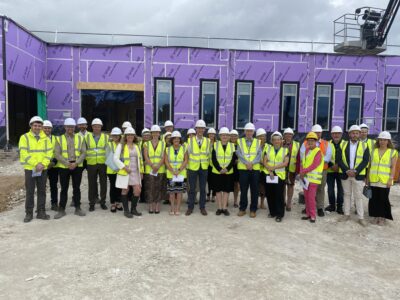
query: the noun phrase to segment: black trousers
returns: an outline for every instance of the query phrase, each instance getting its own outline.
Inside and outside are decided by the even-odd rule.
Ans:
[[[88,181],[88,192],[89,204],[91,205],[95,205],[96,203],[97,197],[96,192],[97,194],[97,179],[99,176],[100,184],[100,202],[101,204],[105,204],[106,199],[107,187],[107,182],[106,165],[104,164],[98,164],[94,165],[87,165]]]
[[[121,194],[121,189],[115,187],[116,180],[117,176],[117,174],[107,174],[110,184],[110,188],[109,192],[110,202],[111,204],[115,204],[117,202],[121,202],[120,198]]]
[[[36,177],[32,177],[32,170],[25,170],[25,184],[26,194],[25,207],[26,213],[32,214],[34,207],[34,193],[36,187],[37,193],[37,208],[38,212],[45,211],[46,195],[47,170],[43,170],[41,176]]]
[[[60,205],[59,203],[60,208],[65,209],[67,203],[68,197],[69,181],[72,176],[73,195],[72,200],[74,203],[75,208],[80,208],[81,200],[81,193],[80,188],[82,176],[82,167],[78,167],[73,170],[66,169],[62,168],[59,168],[59,175],[61,187],[60,198]]]
[[[47,172],[49,181],[50,189],[51,200],[51,204],[58,205],[58,181],[59,171],[58,173],[59,168],[51,167]]]
[[[278,182],[277,184],[269,183],[265,183],[266,196],[270,214],[272,217],[276,217],[283,218],[285,213],[285,209],[284,190],[285,181],[284,181],[279,178]]]

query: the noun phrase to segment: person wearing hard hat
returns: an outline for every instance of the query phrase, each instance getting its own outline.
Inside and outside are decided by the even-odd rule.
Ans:
[[[103,210],[107,210],[106,201],[107,183],[106,164],[105,166],[106,156],[106,146],[109,139],[106,134],[102,133],[101,131],[103,124],[101,120],[97,118],[93,119],[91,124],[92,128],[92,132],[85,137],[87,149],[86,158],[87,162],[88,182],[89,211],[94,211],[97,198],[95,193],[98,191],[97,178],[99,178],[100,184],[100,205]]]
[[[49,220],[50,216],[46,214],[45,208],[46,202],[46,192],[47,170],[53,155],[53,149],[51,141],[42,130],[43,122],[42,118],[38,116],[35,116],[30,119],[29,123],[31,130],[20,137],[19,141],[20,161],[24,168],[26,196],[25,201],[25,211],[26,215],[23,222],[30,222],[33,218],[34,200],[35,186],[37,190],[37,219]]]
[[[346,221],[350,220],[350,214],[351,200],[352,196],[356,205],[359,225],[366,226],[367,224],[364,218],[364,214],[363,197],[362,192],[366,175],[366,170],[369,164],[370,154],[367,146],[363,143],[359,141],[360,133],[361,131],[359,125],[352,125],[349,130],[349,141],[344,144],[341,153],[336,154],[336,159],[339,166],[339,171],[344,193],[344,216],[339,220]]]
[[[359,126],[361,131],[360,136],[360,142],[364,143],[368,148],[370,153],[372,153],[373,147],[374,146],[374,142],[372,139],[368,138],[369,132],[369,126],[364,123],[363,123]]]
[[[146,199],[149,205],[149,214],[155,213],[156,214],[160,213],[160,203],[164,195],[164,186],[163,188],[165,174],[164,155],[165,155],[166,143],[161,139],[160,141],[161,129],[158,125],[153,125],[150,130],[152,136],[152,140],[145,143],[143,151],[145,164],[144,175],[146,179],[145,194]]]
[[[51,210],[56,211],[58,210],[58,168],[56,167],[57,161],[55,157],[54,152],[53,150],[53,155],[49,165],[48,168],[47,173],[50,187],[51,205]],[[52,135],[52,131],[53,127],[52,123],[48,120],[44,120],[43,125],[43,131],[50,140],[52,144],[53,149],[55,149],[57,138],[56,136]]]
[[[149,129],[148,128],[144,128],[141,133],[141,139],[138,144],[139,147],[141,152],[142,157],[143,159],[143,146],[144,144],[152,139],[151,133]],[[140,203],[144,203],[146,202],[145,197],[145,188],[141,189],[141,193],[139,201]],[[142,186],[146,186],[147,185],[144,177],[142,181]],[[130,189],[128,196],[128,198],[130,193],[131,195],[131,191]],[[133,197],[133,194],[132,195]]]
[[[289,163],[286,169],[287,174],[286,178],[286,182],[284,194],[286,202],[286,211],[290,212],[292,208],[292,201],[294,193],[294,188],[296,175],[296,171],[297,159],[300,147],[300,143],[294,140],[294,131],[290,128],[285,128],[283,135],[283,147],[287,148],[289,153]]]
[[[141,141],[141,145],[146,142],[151,140],[152,138],[150,130],[148,128],[144,128],[141,133],[142,140]]]
[[[210,163],[208,169],[207,181],[208,187],[207,198],[206,202],[215,202],[216,193],[213,187],[214,182],[212,169],[213,169],[212,161],[212,157],[210,155]],[[212,150],[216,139],[216,130],[213,128],[209,128],[207,132],[207,135],[210,141],[210,146]],[[211,195],[211,200],[210,198]]]
[[[186,168],[188,161],[188,156],[186,147],[182,143],[182,137],[180,131],[173,131],[171,135],[171,146],[167,147],[165,157],[165,162],[167,178],[167,191],[169,195],[170,205],[170,215],[180,215],[180,209],[183,195],[186,191],[186,183],[187,173]]]
[[[122,189],[121,196],[121,201],[123,205],[124,212],[124,216],[128,218],[133,218],[134,215],[141,215],[137,210],[137,204],[141,193],[144,168],[140,149],[136,142],[136,132],[131,126],[124,130],[124,136],[121,143],[116,148],[113,159],[115,164],[119,169],[116,182],[116,186]],[[133,196],[131,210],[129,210],[128,195],[129,188],[133,188]],[[125,178],[128,176],[127,180],[121,180],[121,185],[119,185],[118,177]]]
[[[132,122],[127,121],[124,121],[121,127],[123,132],[128,128],[130,127],[134,128],[133,127],[131,123]]]
[[[186,212],[186,216],[190,216],[193,212],[195,201],[197,178],[199,182],[200,201],[199,204],[201,213],[204,217],[208,214],[205,208],[206,202],[206,186],[209,162],[211,153],[211,143],[209,139],[204,136],[206,125],[203,120],[198,120],[195,125],[196,135],[188,140],[188,156],[189,162],[187,167],[188,171],[189,191],[188,204],[188,208]]]
[[[289,155],[288,148],[283,147],[283,136],[278,130],[272,134],[271,139],[272,146],[264,148],[263,152],[263,166],[264,164],[263,172],[266,176],[264,181],[267,200],[269,211],[269,217],[275,218],[276,222],[281,222],[284,216],[285,212],[284,189],[286,177],[286,168],[289,162]]]
[[[328,190],[329,206],[325,207],[325,211],[334,212],[336,211],[339,214],[343,215],[343,189],[340,178],[339,173],[339,167],[336,161],[336,153],[341,153],[341,150],[345,142],[342,138],[343,132],[341,126],[334,126],[331,131],[331,135],[332,139],[329,141],[332,151],[331,160],[328,165],[329,167],[327,171],[327,186]],[[335,196],[335,183],[337,187],[337,191]]]
[[[168,132],[172,134],[172,133],[174,130],[174,125],[172,121],[168,120],[164,123],[164,129],[166,134],[167,132]],[[165,134],[164,134],[160,137],[164,138],[164,136]]]
[[[79,134],[84,138],[86,138],[87,135],[91,133],[87,130],[88,126],[87,120],[83,117],[79,117],[76,123],[79,130]]]
[[[398,151],[395,149],[391,140],[391,133],[384,131],[378,135],[377,141],[373,147],[373,151],[371,157],[371,165],[370,165],[368,181],[372,191],[372,196],[369,202],[368,208],[369,212],[369,216],[373,218],[373,223],[381,226],[385,225],[386,219],[393,220],[389,198],[390,189],[393,184],[393,182],[395,175],[398,156]]]
[[[195,137],[196,135],[196,131],[192,128],[190,128],[187,132],[187,139],[188,141],[191,137]]]
[[[110,211],[116,214],[117,210],[122,211],[123,209],[120,198],[121,194],[121,189],[116,187],[116,181],[118,169],[113,163],[108,163],[109,157],[113,157],[117,147],[121,141],[122,136],[122,132],[120,128],[115,127],[111,130],[110,137],[111,140],[107,143],[106,150],[106,155],[107,159],[106,163],[107,165],[107,169],[106,173],[109,180],[110,185],[109,194],[111,206]]]
[[[311,131],[315,133],[318,136],[317,145],[320,148],[323,155],[324,165],[324,169],[321,183],[318,187],[316,198],[317,202],[317,212],[319,217],[323,217],[325,215],[324,211],[325,205],[325,189],[327,174],[328,165],[331,160],[332,154],[332,150],[329,142],[321,138],[323,130],[320,125],[316,124],[317,125],[313,125]],[[302,146],[300,150],[300,155],[303,155],[307,146],[307,142],[305,141]]]
[[[79,134],[75,134],[75,130],[76,124],[75,120],[71,118],[64,119],[65,134],[61,135],[58,139],[55,149],[55,155],[57,159],[57,166],[59,170],[60,186],[61,184],[60,201],[59,208],[57,213],[54,217],[54,219],[60,219],[66,215],[65,211],[67,203],[70,178],[72,178],[73,194],[72,200],[74,203],[75,211],[75,215],[81,216],[85,216],[85,214],[81,209],[81,193],[80,186],[81,184],[83,163],[86,156],[86,144],[83,137]]]
[[[230,130],[226,127],[222,127],[219,131],[219,138],[221,139],[213,144],[212,157],[212,170],[214,183],[213,188],[216,193],[217,207],[216,215],[222,215],[229,216],[230,214],[227,208],[229,196],[229,192],[233,192],[234,185],[233,168],[236,157],[234,144],[230,142]]]
[[[258,195],[259,193],[258,188],[260,172],[260,166],[262,151],[259,140],[254,138],[253,137],[255,130],[255,126],[251,123],[247,123],[244,128],[245,133],[245,137],[239,139],[236,154],[238,157],[238,164],[240,188],[241,193],[240,198],[240,202],[238,216],[245,216],[248,205],[248,190],[250,186],[251,195],[250,210],[250,217],[255,219],[258,205]]]
[[[263,209],[265,209],[265,196],[266,198],[265,183],[266,177],[264,171],[264,167],[262,163],[260,166],[259,189],[259,204],[258,208]],[[266,131],[262,128],[260,128],[256,130],[256,137],[260,142],[260,146],[262,150],[261,163],[262,161],[263,163],[265,150],[269,149],[270,145],[266,142],[267,140],[267,135]]]
[[[230,142],[234,144],[235,148],[235,158],[233,170],[234,184],[234,192],[233,190],[234,198],[234,208],[238,208],[238,199],[240,190],[239,177],[239,173],[237,167],[238,159],[236,155],[237,147],[238,149],[238,144],[239,134],[237,130],[232,129],[230,132]]]
[[[163,200],[163,204],[167,205],[170,204],[168,192],[167,194],[167,179],[165,175],[163,178],[162,186],[162,190],[161,199]],[[171,146],[171,132],[168,131],[159,139],[164,140],[165,144],[165,148]]]
[[[302,182],[305,200],[306,210],[306,216],[302,217],[302,220],[308,220],[312,223],[315,223],[316,219],[316,196],[318,185],[320,185],[322,181],[324,164],[323,154],[321,149],[317,146],[317,142],[319,139],[318,135],[314,132],[309,132],[306,137],[306,141],[307,145],[305,152],[301,155],[300,168],[300,179]]]

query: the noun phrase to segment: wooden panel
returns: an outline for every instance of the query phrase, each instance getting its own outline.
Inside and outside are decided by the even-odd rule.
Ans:
[[[114,90],[133,91],[144,91],[144,84],[133,84],[121,83],[99,82],[78,82],[77,85],[77,89],[84,90]]]

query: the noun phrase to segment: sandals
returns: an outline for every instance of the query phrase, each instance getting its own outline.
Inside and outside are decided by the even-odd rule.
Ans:
[[[123,209],[122,205],[118,206],[117,204],[116,208],[118,211],[122,211]]]
[[[179,216],[180,214],[179,210],[178,212],[177,210],[175,213],[176,216]]]
[[[110,211],[113,213],[116,213],[117,209],[115,205],[111,205]]]

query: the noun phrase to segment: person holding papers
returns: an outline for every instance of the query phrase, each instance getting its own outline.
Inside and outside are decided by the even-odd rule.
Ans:
[[[216,215],[222,215],[229,216],[230,214],[227,208],[229,193],[234,191],[234,182],[233,167],[236,160],[235,149],[235,145],[229,141],[230,139],[230,130],[226,127],[222,127],[219,132],[220,141],[216,141],[213,146],[212,155],[212,170],[214,183],[213,184],[213,188],[216,193],[217,208]]]
[[[155,213],[156,214],[160,213],[160,203],[162,199],[163,186],[165,173],[164,158],[166,146],[164,140],[160,139],[161,128],[157,125],[152,125],[151,130],[152,139],[144,144],[143,153],[145,161],[145,174],[146,180],[145,192],[146,198],[149,204],[149,213],[151,214]]]
[[[306,210],[306,216],[302,217],[302,220],[310,220],[311,223],[315,223],[316,217],[316,195],[318,187],[321,183],[323,174],[324,166],[324,162],[323,155],[320,148],[317,145],[318,137],[315,132],[311,132],[307,134],[306,139],[307,146],[304,155],[301,156],[300,173],[300,180],[303,187],[305,200]]]
[[[171,141],[172,145],[166,148],[165,162],[167,177],[167,190],[169,194],[170,206],[170,215],[180,215],[180,209],[182,198],[183,193],[186,192],[186,178],[187,176],[186,167],[188,160],[188,156],[185,145],[182,145],[182,139],[181,135],[179,131],[174,131],[171,135]]]
[[[286,168],[289,162],[289,152],[287,147],[283,147],[283,135],[277,131],[272,134],[271,139],[272,146],[264,148],[263,172],[265,173],[266,177],[265,187],[268,206],[270,212],[269,217],[275,217],[276,222],[281,222],[285,212],[285,203],[284,192],[286,176]]]

